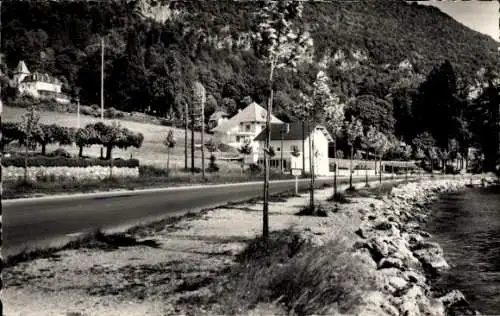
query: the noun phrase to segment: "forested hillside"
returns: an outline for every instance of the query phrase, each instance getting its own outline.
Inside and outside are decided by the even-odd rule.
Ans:
[[[191,97],[191,83],[200,79],[207,91],[206,115],[219,108],[233,113],[252,99],[262,104],[267,98],[267,71],[253,52],[252,33],[256,28],[255,13],[260,3],[255,1],[114,1],[103,2],[91,1],[8,1],[2,7],[2,31],[3,73],[10,75],[19,60],[25,60],[31,71],[47,72],[62,79],[66,91],[72,95],[79,94],[84,104],[100,103],[100,37],[105,38],[105,105],[126,111],[149,111],[161,116],[180,114]],[[433,135],[443,143],[458,126],[467,129],[469,119],[464,116],[467,107],[468,86],[487,81],[499,68],[497,51],[498,43],[486,36],[467,28],[433,7],[388,0],[374,1],[360,1],[305,2],[301,27],[310,32],[314,41],[314,59],[325,63],[332,91],[348,104],[346,111],[347,117],[354,115],[388,133],[409,141],[421,132],[431,130],[444,135]],[[317,64],[299,66],[298,72],[280,73],[275,84],[274,113],[284,120],[293,120],[292,106],[298,102],[300,90],[312,84],[311,80],[317,71]],[[439,132],[437,118],[448,117],[445,110],[429,122],[425,111],[434,109],[434,104],[442,104],[448,110],[453,103],[457,120],[445,121],[447,132]],[[443,100],[432,99],[443,91],[436,90],[436,85],[424,84],[426,80],[434,80],[454,98]],[[440,80],[443,76],[451,80]]]

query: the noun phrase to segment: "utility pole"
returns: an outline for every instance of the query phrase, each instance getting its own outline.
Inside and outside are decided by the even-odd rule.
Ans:
[[[281,131],[281,140],[280,157],[280,169],[283,174],[283,147],[284,137],[284,133],[285,132]]]
[[[202,164],[202,176],[204,180],[205,178],[205,172],[204,145],[204,106],[205,100],[204,102],[205,93],[203,93],[203,97],[201,101],[201,147],[202,145],[201,150],[202,156],[201,154]]]
[[[77,96],[76,100],[77,104],[77,128],[79,129],[81,127],[80,124],[80,100],[78,96]]]
[[[302,122],[302,167],[303,173],[305,172],[305,168],[306,164],[305,159],[305,123],[303,119]]]
[[[101,38],[101,122],[104,123],[104,38]],[[101,146],[100,154],[101,156],[101,160],[103,157],[103,146]]]
[[[194,127],[195,123],[193,107],[191,107],[191,173],[194,174],[195,172],[194,156],[195,152],[195,139],[194,141],[195,136]]]
[[[189,115],[188,104],[186,101],[185,106],[185,110],[184,114],[185,118],[185,141],[184,139],[185,145],[184,154],[185,158],[184,160],[185,170],[189,169],[188,168],[188,129]]]
[[[101,121],[104,121],[104,38],[101,38]]]

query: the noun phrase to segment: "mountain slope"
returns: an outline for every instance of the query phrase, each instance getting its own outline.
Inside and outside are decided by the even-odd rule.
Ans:
[[[154,5],[153,1],[144,0],[139,2],[110,1],[105,3],[91,2],[34,2],[14,1],[5,3],[2,9],[2,47],[5,54],[3,71],[12,70],[20,59],[26,60],[30,70],[46,71],[62,78],[68,92],[75,93],[81,89],[80,96],[85,103],[99,103],[100,36],[106,37],[106,86],[105,105],[125,110],[149,110],[161,115],[171,112],[182,112],[184,100],[190,101],[190,83],[198,77],[207,89],[207,112],[220,108],[233,112],[244,104],[243,98],[249,96],[259,103],[266,99],[266,71],[252,52],[250,34],[255,21],[253,14],[257,7],[256,1],[167,1]],[[310,2],[305,5],[303,23],[310,29],[314,39],[316,59],[326,58],[334,91],[348,98],[364,95],[372,95],[382,98],[402,87],[406,89],[416,87],[435,65],[449,59],[462,80],[466,82],[482,67],[498,68],[497,43],[490,38],[469,29],[433,7],[411,4],[401,1],[368,1],[351,1]],[[295,102],[299,87],[308,84],[314,67],[296,74],[284,73],[276,84],[276,110],[281,119],[291,119],[288,108]]]

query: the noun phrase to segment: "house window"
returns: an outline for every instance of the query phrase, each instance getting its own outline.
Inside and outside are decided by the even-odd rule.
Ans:
[[[251,127],[250,125],[246,125],[246,130],[247,132],[250,131]]]
[[[240,142],[240,136],[236,136],[236,142]]]
[[[279,148],[278,146],[276,151],[279,151],[277,152],[281,151],[280,146]]]

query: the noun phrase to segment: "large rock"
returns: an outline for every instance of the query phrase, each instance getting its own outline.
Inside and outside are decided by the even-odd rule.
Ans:
[[[379,237],[375,237],[371,239],[370,239],[368,243],[366,243],[366,246],[369,250],[372,256],[373,260],[377,263],[379,263],[381,259],[387,257],[389,254],[389,248],[387,243],[383,238]]]
[[[438,298],[439,301],[447,308],[453,305],[464,303],[468,305],[468,303],[465,297],[461,291],[458,290],[454,290]]]
[[[424,268],[429,272],[433,274],[438,274],[450,268],[444,257],[442,248],[436,243],[430,242],[422,242],[414,246],[412,250],[415,256],[421,263]]]
[[[401,270],[405,270],[406,268],[404,263],[401,259],[392,257],[388,257],[390,258],[382,258],[378,264],[378,269],[382,269],[395,268]]]

